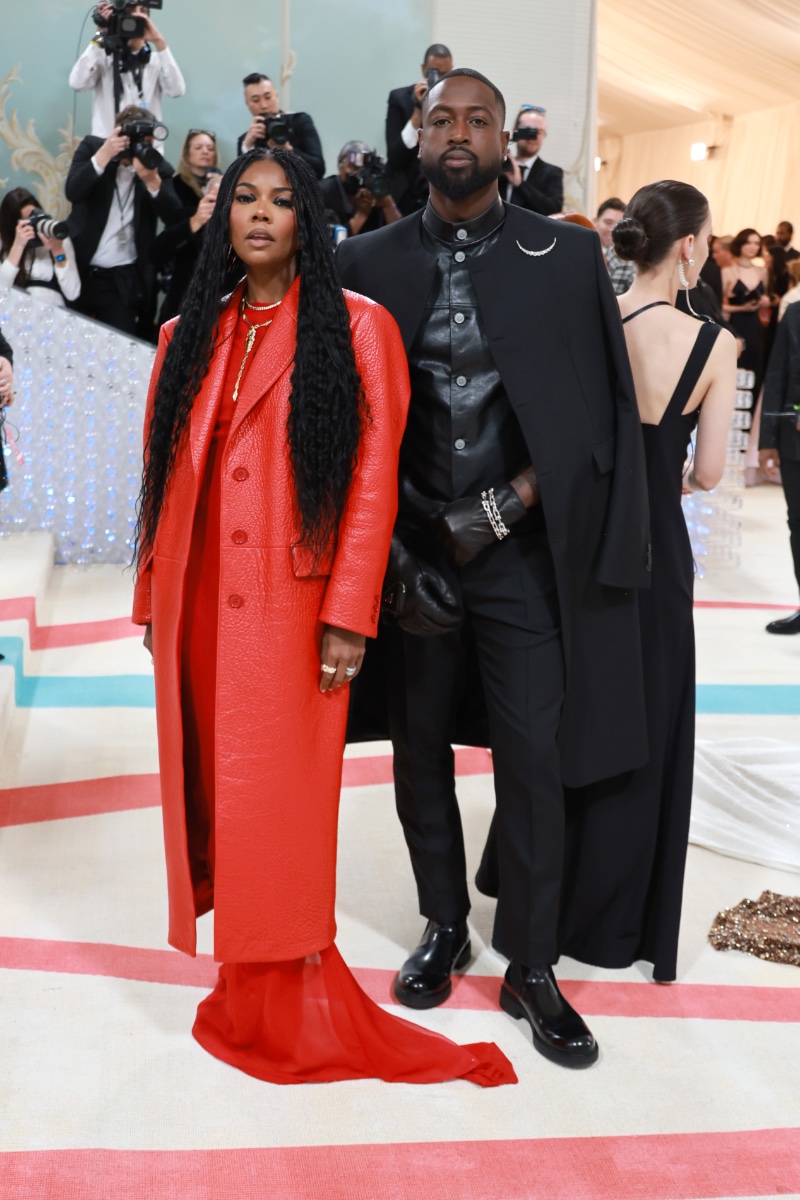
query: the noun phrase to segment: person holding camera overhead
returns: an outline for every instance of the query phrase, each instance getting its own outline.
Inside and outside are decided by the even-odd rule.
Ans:
[[[511,140],[515,143],[516,153],[506,158],[503,170],[506,180],[505,199],[509,202],[537,213],[548,216],[562,211],[564,194],[562,169],[541,159],[540,152],[547,133],[546,109],[525,103],[520,109],[517,115]]]
[[[66,233],[67,223],[56,221],[43,212],[35,196],[25,188],[14,188],[7,193],[0,204],[0,285],[23,288],[37,299],[49,304],[61,307],[80,296],[81,284],[72,244]]]
[[[115,114],[124,107],[134,105],[147,108],[152,116],[161,120],[163,94],[176,98],[185,95],[185,81],[176,61],[164,38],[150,19],[148,7],[118,0],[114,3],[100,2],[92,14],[99,31],[73,67],[69,77],[69,86],[79,92],[92,91],[92,117],[91,134],[105,139],[111,134],[115,124]]]
[[[453,68],[452,53],[444,44],[433,44],[426,50],[421,68],[422,81],[412,85],[395,89],[389,94],[386,122],[387,162],[391,173],[392,195],[402,215],[408,215],[426,205],[429,187],[419,171],[419,132],[422,120],[422,103],[428,90]]]
[[[237,141],[237,155],[241,155],[255,148],[283,149],[297,153],[311,168],[318,179],[322,180],[325,173],[325,165],[320,138],[310,114],[302,112],[284,113],[280,106],[279,94],[269,76],[256,72],[248,75],[243,79],[245,102],[253,118],[250,127]]]
[[[354,140],[345,143],[338,156],[338,173],[325,178],[320,185],[325,209],[335,214],[340,224],[347,228],[350,236],[375,230],[402,217],[389,191],[389,180],[384,161],[371,151],[367,143]]]
[[[81,295],[76,307],[87,316],[93,317],[127,334],[154,341],[155,270],[151,260],[158,216],[166,223],[180,215],[181,205],[170,179],[174,171],[153,146],[155,136],[166,137],[167,132],[146,110],[130,105],[118,114],[113,132],[105,141],[90,134],[79,144],[70,167],[65,188],[66,198],[74,205],[69,224],[81,278]]]

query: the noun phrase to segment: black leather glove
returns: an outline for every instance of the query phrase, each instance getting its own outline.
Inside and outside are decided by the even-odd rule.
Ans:
[[[382,610],[396,617],[401,628],[417,636],[433,636],[450,632],[458,626],[462,617],[460,605],[451,587],[440,573],[411,554],[397,537],[393,534],[388,567],[384,582]]]
[[[458,500],[445,506],[436,522],[437,534],[454,562],[460,566],[469,562],[488,546],[497,542],[498,538],[484,508],[481,497]],[[504,484],[494,489],[494,498],[504,525],[508,528],[525,516],[528,511],[511,484]]]

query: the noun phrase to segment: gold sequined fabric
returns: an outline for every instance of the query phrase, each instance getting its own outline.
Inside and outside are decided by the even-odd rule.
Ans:
[[[800,897],[788,897],[765,890],[757,900],[745,899],[737,905],[718,914],[708,935],[711,945],[718,950],[736,949],[766,960],[800,966]]]

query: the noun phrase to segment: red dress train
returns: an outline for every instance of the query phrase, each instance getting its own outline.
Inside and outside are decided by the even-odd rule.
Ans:
[[[431,1083],[461,1078],[489,1087],[517,1081],[512,1065],[495,1044],[485,1042],[461,1047],[444,1037],[386,1012],[362,991],[333,943],[315,955],[283,962],[223,964],[215,990],[200,1004],[192,1034],[210,1054],[255,1077],[273,1083],[319,1082],[360,1078],[377,1078],[391,1082]],[[186,809],[197,906],[203,911],[213,907],[216,655],[220,564],[220,479],[223,454],[234,411],[233,388],[244,353],[247,327],[240,317],[237,325],[222,397],[194,520],[185,591],[182,645],[182,704]],[[250,360],[258,354],[268,330],[259,332]]]

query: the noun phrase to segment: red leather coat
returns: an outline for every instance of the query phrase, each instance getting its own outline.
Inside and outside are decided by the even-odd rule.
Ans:
[[[217,649],[216,768],[215,958],[226,962],[279,961],[312,954],[333,942],[338,806],[348,698],[346,686],[321,695],[318,684],[323,623],[374,636],[377,630],[381,588],[396,510],[397,463],[409,397],[408,367],[397,325],[385,309],[357,294],[346,293],[356,358],[369,408],[336,549],[313,573],[310,555],[301,547],[286,430],[295,342],[299,284],[297,280],[284,299],[262,352],[251,365],[238,400],[223,459],[221,510],[220,606]],[[157,719],[169,901],[169,942],[186,953],[196,953],[195,919],[200,910],[193,891],[184,792],[180,657],[183,593],[193,520],[237,317],[238,292],[222,315],[211,367],[193,404],[188,435],[182,442],[151,554],[141,565],[136,585],[133,620],[153,627]],[[161,365],[175,321],[163,326],[151,382],[147,422]]]

